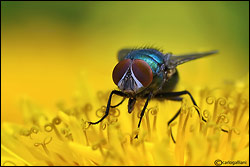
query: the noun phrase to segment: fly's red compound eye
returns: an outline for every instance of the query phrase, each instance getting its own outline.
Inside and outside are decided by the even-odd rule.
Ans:
[[[146,87],[152,82],[153,78],[153,73],[150,66],[144,61],[139,59],[135,59],[137,60],[134,60],[132,66],[132,70],[135,76],[140,83],[145,87]]]
[[[112,78],[113,76],[113,80],[116,85],[118,85],[118,83],[122,78],[126,72],[130,65],[132,61],[131,59],[126,59],[121,61],[115,66],[115,67],[113,71]]]

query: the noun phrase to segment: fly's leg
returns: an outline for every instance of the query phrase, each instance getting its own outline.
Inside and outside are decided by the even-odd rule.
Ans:
[[[183,91],[177,92],[173,92],[161,93],[154,96],[157,98],[163,98],[171,100],[180,101],[181,101],[182,98],[180,98],[178,99],[179,96],[187,94],[189,95],[191,99],[193,104],[197,107],[199,108],[196,103],[194,99],[190,93],[191,92],[189,92],[185,90]],[[181,109],[179,109],[177,113],[174,116],[168,123],[168,126],[178,117],[181,111]],[[172,128],[170,126],[170,129],[171,137],[174,143],[176,143],[173,136],[172,132]],[[200,115],[200,113],[198,109],[196,108],[195,108],[200,118],[201,113]],[[221,129],[221,131],[229,133],[227,132],[229,131],[222,129]],[[207,122],[204,118],[202,115],[202,120],[205,122]]]
[[[178,102],[182,102],[183,98],[181,97],[177,97],[179,96],[175,97],[171,97],[167,98],[169,100]]]
[[[122,101],[117,104],[113,106],[112,105],[109,107],[114,108],[115,108],[119,106],[120,105],[125,101],[126,97],[123,97]]]
[[[190,93],[191,92],[189,92],[185,90],[184,91],[176,92],[169,92],[157,94],[155,97],[158,98],[165,98],[171,100],[180,101],[183,99],[179,97],[179,96],[188,94],[191,99],[193,104],[197,107],[199,108],[196,103],[194,99]],[[174,116],[168,123],[168,126],[178,117],[181,111],[181,109],[179,109],[177,113]],[[174,139],[172,131],[172,127],[170,125],[170,134],[172,139],[174,143],[176,143],[175,139]],[[200,113],[198,109],[196,108],[195,108],[200,118],[201,113],[200,115]],[[202,115],[202,119],[205,123],[206,121],[203,117]]]
[[[110,95],[108,101],[105,113],[104,115],[99,121],[95,122],[89,122],[90,126],[92,124],[98,124],[99,123],[108,116],[110,107],[111,107],[111,102],[112,96],[113,94],[121,96],[125,98],[126,97],[128,96],[124,93],[120,91],[114,90],[113,90]]]
[[[176,142],[173,135],[172,131],[172,127],[170,125],[179,115],[181,112],[181,107],[178,111],[170,121],[168,121],[168,126],[170,126],[170,134],[172,139],[175,144]],[[228,133],[228,131],[224,129],[221,128],[221,131]]]
[[[170,134],[172,139],[175,144],[176,142],[173,135],[172,131],[172,127],[170,125],[179,115],[181,111],[181,107],[176,114],[175,114],[171,120],[169,120],[167,125],[170,127]],[[181,102],[183,99],[182,97],[169,97],[168,100]]]
[[[200,115],[202,118],[202,119],[205,123],[206,121],[203,116],[202,117],[199,111],[200,110],[196,109],[199,108],[196,103],[194,99],[190,93],[191,92],[189,92],[186,90],[183,91],[177,92],[169,92],[157,94],[155,97],[162,98],[166,98],[168,99],[172,97],[177,97],[183,95],[187,95],[185,94],[189,95],[190,99],[191,98],[193,105],[195,105],[197,108],[196,108],[195,108],[200,118]]]
[[[146,102],[140,115],[140,119],[138,125],[138,130],[140,127],[140,125],[143,117],[146,109],[149,101],[152,97],[152,94],[149,94],[147,98]],[[134,137],[137,138],[138,138],[138,134]]]
[[[181,109],[178,110],[178,111],[174,116],[168,123],[168,126],[170,126],[170,134],[172,139],[174,143],[176,143],[175,139],[174,139],[172,131],[172,127],[170,125],[179,115],[181,111]]]

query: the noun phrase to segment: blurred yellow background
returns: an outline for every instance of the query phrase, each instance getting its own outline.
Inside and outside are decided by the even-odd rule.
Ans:
[[[1,122],[9,121],[21,123],[23,121],[21,116],[19,102],[21,98],[28,97],[37,104],[52,111],[56,110],[56,103],[61,100],[71,104],[74,92],[79,89],[83,89],[79,83],[87,82],[86,92],[96,92],[100,90],[106,91],[116,88],[111,76],[113,69],[117,62],[116,55],[119,49],[126,47],[151,46],[159,47],[165,51],[177,54],[218,49],[220,53],[214,56],[194,61],[178,67],[182,83],[188,86],[209,86],[228,81],[234,81],[246,76],[249,71],[249,2],[139,2],[27,2],[6,2],[1,2],[1,75]]]

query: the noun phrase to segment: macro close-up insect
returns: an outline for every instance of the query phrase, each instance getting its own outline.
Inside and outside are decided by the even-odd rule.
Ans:
[[[2,49],[1,114],[1,166],[196,166],[249,165],[249,1],[244,1],[184,1],[66,1],[57,2],[53,1],[1,1]]]
[[[123,49],[118,52],[118,58],[119,62],[114,68],[112,77],[114,82],[121,91],[113,90],[110,94],[107,105],[105,113],[101,119],[96,122],[88,122],[91,124],[97,124],[99,123],[108,116],[110,108],[115,108],[122,104],[125,99],[129,97],[128,104],[128,112],[130,113],[133,111],[135,103],[138,98],[146,99],[146,101],[140,115],[138,126],[140,129],[141,122],[149,102],[152,98],[157,99],[164,99],[178,101],[182,101],[182,95],[188,95],[191,99],[193,104],[197,107],[196,109],[199,116],[205,123],[206,121],[200,113],[197,105],[193,97],[190,92],[186,90],[175,92],[174,91],[179,79],[178,73],[176,67],[179,65],[192,60],[217,53],[216,50],[206,52],[198,53],[193,53],[176,56],[171,53],[164,54],[157,49],[147,48],[140,49]],[[122,101],[116,105],[112,106],[111,103],[111,99],[114,94],[123,97]],[[181,110],[179,109],[178,111],[170,121],[168,121],[168,125],[180,114]],[[138,139],[138,134],[134,137]]]

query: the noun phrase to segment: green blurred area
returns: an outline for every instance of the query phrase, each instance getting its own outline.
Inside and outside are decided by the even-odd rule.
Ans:
[[[144,45],[154,45],[158,47],[162,47],[167,52],[178,52],[195,51],[198,49],[207,48],[218,49],[223,53],[236,53],[225,56],[224,61],[233,61],[239,64],[243,71],[248,70],[249,21],[249,2],[232,2],[228,1],[218,2],[95,2],[27,2],[2,2],[2,36],[6,31],[9,32],[10,27],[15,28],[20,28],[31,29],[31,26],[45,26],[45,30],[52,29],[55,24],[63,30],[61,36],[77,36],[77,38],[85,38],[87,42],[91,42],[95,48],[103,48],[103,45],[115,51],[122,47]],[[43,33],[43,29],[39,30],[28,30],[35,31]],[[87,41],[86,36],[91,38]],[[95,38],[95,41],[90,40]]]
[[[126,47],[153,46],[175,54],[218,49],[220,53],[215,56],[194,61],[178,67],[182,81],[186,85],[198,85],[215,84],[230,80],[238,80],[247,75],[249,71],[249,2],[237,1],[183,2],[135,2],[131,1],[127,2],[75,1],[54,2],[4,1],[1,5],[1,38],[2,42],[1,71],[2,104],[1,109],[5,112],[11,109],[14,113],[13,100],[26,93],[45,106],[53,106],[58,98],[69,100],[75,88],[76,79],[82,70],[85,74],[85,78],[95,91],[115,88],[111,78],[112,70],[117,62],[116,55],[119,49]],[[7,117],[3,119],[13,119]]]

